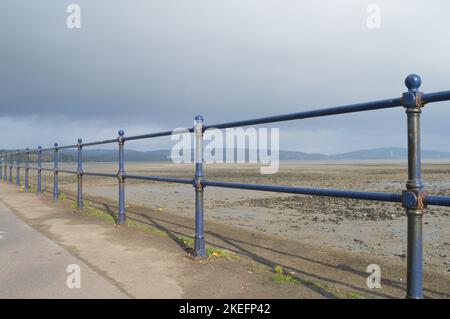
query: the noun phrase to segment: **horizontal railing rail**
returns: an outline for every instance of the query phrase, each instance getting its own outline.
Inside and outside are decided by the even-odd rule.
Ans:
[[[193,178],[183,178],[126,174],[124,164],[124,143],[128,141],[168,136],[182,132],[174,131],[166,131],[125,137],[121,129],[117,138],[85,143],[78,139],[77,144],[60,146],[56,142],[53,147],[19,150],[2,154],[1,159],[0,179],[12,183],[13,168],[16,168],[16,184],[20,186],[20,168],[25,169],[24,188],[28,191],[28,170],[37,170],[37,192],[42,193],[42,171],[53,172],[53,196],[56,201],[59,195],[58,182],[58,173],[77,174],[77,208],[83,208],[82,176],[112,177],[118,179],[119,197],[117,225],[125,224],[125,180],[130,179],[193,185],[195,190],[195,218],[196,230],[194,244],[195,258],[206,258],[204,227],[203,193],[205,186],[237,189],[342,198],[386,202],[401,203],[407,212],[407,298],[423,298],[423,271],[422,216],[427,205],[445,206],[450,207],[450,196],[429,195],[425,191],[421,175],[420,138],[420,114],[423,106],[428,103],[446,101],[450,101],[450,90],[425,94],[419,91],[421,80],[419,76],[412,74],[407,77],[405,81],[408,91],[400,97],[382,100],[319,109],[294,113],[209,125],[204,125],[202,116],[196,116],[193,127],[181,133],[194,133],[195,137],[195,173]],[[404,106],[407,115],[408,169],[408,177],[405,189],[400,193],[377,192],[289,186],[216,181],[203,178],[203,133],[209,129],[221,129],[280,122],[384,109]],[[90,172],[83,170],[83,158],[82,151],[84,147],[94,146],[117,143],[119,156],[117,173]],[[77,148],[77,170],[59,169],[59,150]],[[42,167],[42,156],[43,152],[53,152],[53,168]],[[29,166],[30,154],[37,154],[37,166]]]
[[[217,181],[203,180],[203,185],[208,186],[252,190],[274,192],[297,194],[333,197],[364,200],[371,200],[391,202],[402,202],[402,194],[377,192],[367,192],[348,190],[326,189],[291,186],[267,185],[238,183]]]

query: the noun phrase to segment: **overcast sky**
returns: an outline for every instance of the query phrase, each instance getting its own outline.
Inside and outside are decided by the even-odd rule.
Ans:
[[[61,144],[73,144],[78,136],[87,141],[115,137],[118,129],[124,129],[127,135],[191,126],[195,114],[203,114],[207,124],[285,113],[400,96],[405,91],[404,78],[411,73],[419,73],[423,80],[422,91],[429,92],[450,89],[449,1],[374,1],[214,0],[195,1],[191,0],[2,0],[0,4],[0,126],[2,130],[0,148],[47,147],[56,141]],[[310,152],[336,153],[360,149],[389,146],[406,147],[406,120],[403,108],[298,121],[268,126],[281,128],[280,148]],[[450,152],[450,102],[427,105],[423,111],[423,148]],[[81,29],[68,29],[66,7],[73,2],[81,6]],[[381,9],[381,29],[367,28],[367,6],[375,2]],[[133,142],[129,149],[169,148],[172,144],[162,140],[151,142]]]

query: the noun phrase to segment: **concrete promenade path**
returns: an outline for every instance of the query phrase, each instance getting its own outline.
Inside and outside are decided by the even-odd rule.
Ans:
[[[71,254],[65,249],[31,227],[14,215],[12,211],[0,202],[0,298],[103,298],[107,297],[114,298],[124,298],[128,296],[111,282],[97,273],[82,261]],[[68,265],[77,265],[80,270],[80,280],[81,288],[69,288],[66,282],[68,278],[75,270]],[[68,267],[70,272],[66,272]],[[69,284],[74,282],[69,280]]]

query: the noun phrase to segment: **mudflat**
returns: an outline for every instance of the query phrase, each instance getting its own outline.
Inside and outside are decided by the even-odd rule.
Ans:
[[[273,235],[277,237],[356,252],[363,252],[373,255],[393,257],[404,261],[406,254],[406,216],[401,204],[323,197],[207,187],[205,191],[205,219],[229,226],[244,228],[252,232]],[[271,175],[260,175],[258,165],[218,164],[205,166],[205,177],[211,180],[216,180],[343,189],[369,191],[400,192],[404,189],[407,176],[406,163],[398,161],[368,162],[330,162],[326,163],[310,162],[282,162],[278,173]],[[162,214],[173,214],[194,219],[194,189],[188,185],[171,184],[158,182],[140,181],[128,179],[126,183],[126,208],[146,207]],[[424,217],[424,253],[425,267],[450,275],[450,208],[431,206],[426,211]],[[126,172],[134,174],[179,177],[193,177],[194,165],[183,164],[138,162],[126,162]],[[423,164],[423,177],[428,194],[450,196],[450,163],[431,162]],[[84,176],[83,185],[85,196],[113,201],[117,199],[117,180],[113,178],[104,178]],[[76,176],[60,173],[60,187],[63,192],[74,194],[76,190]],[[117,163],[85,163],[84,171],[117,172]],[[49,190],[52,186],[52,172],[43,172],[43,183]],[[75,163],[62,163],[62,168],[75,169]],[[35,181],[34,171],[30,171],[30,184]]]

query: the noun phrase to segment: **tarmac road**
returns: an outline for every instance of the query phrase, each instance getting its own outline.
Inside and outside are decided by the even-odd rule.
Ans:
[[[13,212],[0,202],[0,298],[124,298],[128,297],[120,288],[96,272],[83,262],[15,216]],[[77,266],[72,266],[67,273],[68,265],[78,265],[80,270],[80,288],[68,288],[67,279],[71,275],[69,282],[72,286],[78,282],[74,277],[77,271]]]

